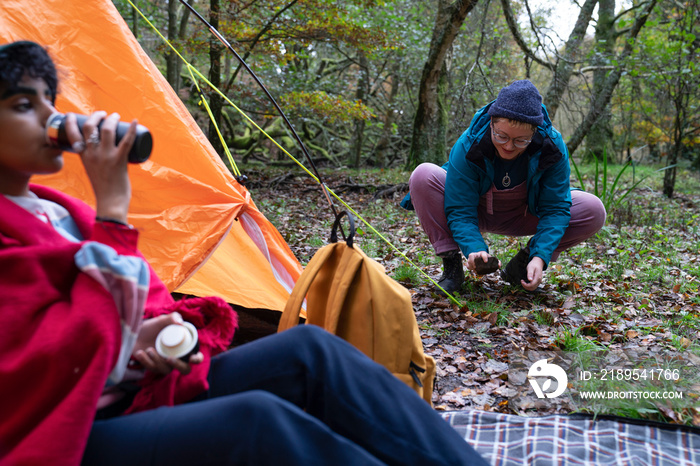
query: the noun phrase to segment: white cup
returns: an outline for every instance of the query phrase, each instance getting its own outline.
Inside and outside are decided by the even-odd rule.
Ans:
[[[190,356],[198,351],[198,334],[196,328],[190,322],[184,322],[181,324],[172,324],[167,326],[160,331],[157,337],[155,347],[156,351],[163,357],[175,357],[187,362]]]

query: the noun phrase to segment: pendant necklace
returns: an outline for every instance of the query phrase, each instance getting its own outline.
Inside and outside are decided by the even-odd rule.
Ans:
[[[509,175],[509,171],[514,168],[516,164],[519,156],[512,160],[507,160],[499,158],[499,163],[505,173],[506,174],[502,177],[501,184],[504,188],[508,188],[511,184],[512,180]]]
[[[513,181],[510,177],[510,170],[518,170],[520,155],[517,156],[517,157],[511,160],[506,160],[498,157],[498,164],[501,168],[502,171],[506,173],[501,180],[501,185],[505,188],[509,188]]]
[[[510,186],[511,182],[511,178],[509,176],[507,171],[505,175],[502,179],[502,186],[506,188]]]
[[[518,172],[521,168],[520,163],[522,152],[518,154],[512,159],[503,159],[498,152],[496,150],[494,163],[495,167],[499,167],[496,170],[497,173],[506,173],[501,179],[501,187],[507,189],[511,186],[512,180],[509,174],[511,171],[516,170],[515,175],[517,180],[519,177]]]

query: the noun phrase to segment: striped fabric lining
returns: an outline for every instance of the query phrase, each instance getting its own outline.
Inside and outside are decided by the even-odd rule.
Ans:
[[[85,243],[75,256],[75,262],[79,269],[93,278],[112,294],[119,314],[122,333],[122,342],[119,358],[107,381],[106,387],[119,383],[123,378],[127,365],[132,353],[142,321],[144,310],[149,288],[150,272],[147,263],[139,257],[119,255],[113,248],[104,244],[90,241]]]

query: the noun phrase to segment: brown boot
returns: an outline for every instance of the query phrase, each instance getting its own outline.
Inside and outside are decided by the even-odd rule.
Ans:
[[[461,289],[465,277],[463,267],[462,256],[459,250],[454,250],[439,254],[443,261],[443,275],[438,279],[438,283],[446,292],[451,294]],[[443,291],[437,288],[437,293],[444,296],[445,295]]]

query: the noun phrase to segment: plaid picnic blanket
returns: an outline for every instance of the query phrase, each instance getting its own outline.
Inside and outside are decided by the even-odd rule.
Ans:
[[[467,410],[442,413],[443,417],[489,462],[495,466],[526,465],[611,465],[638,466],[655,465],[659,466],[700,465],[700,428],[635,420],[611,416],[595,419],[585,415],[553,415],[541,417],[528,417],[488,412]]]

